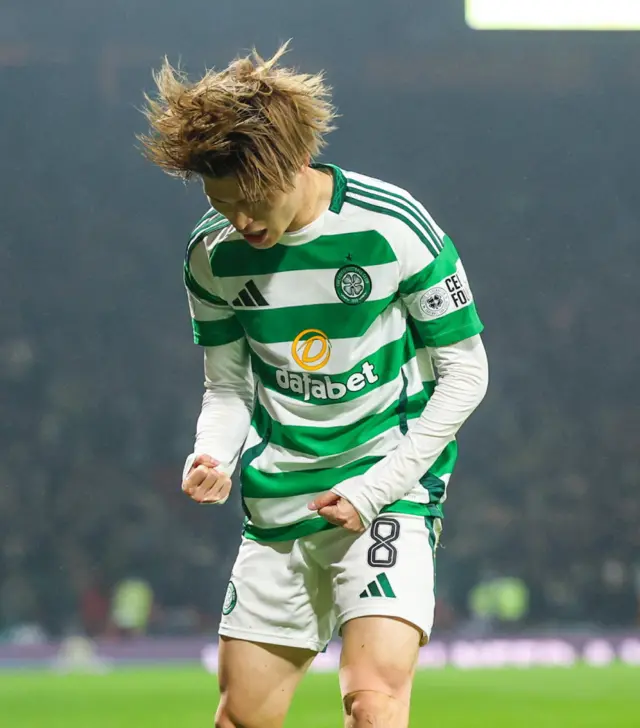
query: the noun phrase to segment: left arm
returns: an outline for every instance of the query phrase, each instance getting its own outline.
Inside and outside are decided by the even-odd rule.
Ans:
[[[484,397],[488,384],[488,365],[485,350],[479,334],[449,346],[428,348],[439,375],[434,392],[421,415],[395,450],[360,477],[348,480],[331,489],[353,505],[358,512],[364,525],[368,526],[385,505],[403,498],[429,469]]]
[[[484,397],[488,384],[488,367],[486,354],[480,336],[483,329],[465,271],[454,245],[418,203],[414,202],[422,212],[422,229],[399,227],[396,234],[389,237],[399,265],[399,294],[415,332],[428,352],[437,372],[435,389],[420,417],[413,424],[397,448],[363,474],[342,482],[332,489],[333,498],[340,500],[331,507],[341,510],[345,527],[355,530],[354,520],[358,528],[367,527],[384,506],[403,498],[429,469]],[[327,507],[331,494],[325,494],[326,499],[315,504]],[[361,523],[357,521],[348,504],[358,511]],[[320,515],[333,516],[335,512],[319,510]]]

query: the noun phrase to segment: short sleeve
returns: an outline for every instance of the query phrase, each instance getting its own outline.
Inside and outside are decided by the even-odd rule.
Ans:
[[[448,346],[481,333],[484,327],[478,315],[473,295],[464,268],[454,244],[448,236],[442,233],[436,237],[437,246],[428,252],[417,237],[408,235],[402,246],[399,260],[401,273],[399,292],[424,346],[434,347]]]
[[[215,280],[212,274],[206,249],[202,240],[188,248],[184,266],[184,280],[190,310],[194,342],[202,346],[210,347],[221,346],[239,340],[244,336],[244,332],[231,306],[215,292]]]

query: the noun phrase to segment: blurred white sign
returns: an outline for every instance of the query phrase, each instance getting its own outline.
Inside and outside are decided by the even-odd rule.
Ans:
[[[471,28],[479,30],[610,30],[616,31],[640,30],[640,0],[466,0],[466,22]]]
[[[447,644],[436,640],[420,651],[418,666],[423,669],[437,669],[449,666],[463,670],[496,668],[571,667],[580,663],[595,667],[602,667],[617,663],[640,666],[640,638],[631,637],[621,640],[617,645],[604,638],[587,639],[581,646],[560,638],[457,640]],[[340,658],[340,645],[331,643],[325,653],[318,654],[311,667],[312,671],[334,671],[338,669]],[[211,673],[217,672],[218,656],[218,644],[209,644],[201,652],[203,666]]]

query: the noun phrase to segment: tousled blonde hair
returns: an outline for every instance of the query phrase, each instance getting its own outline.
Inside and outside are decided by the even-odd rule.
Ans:
[[[296,172],[318,154],[325,144],[324,135],[331,131],[336,114],[322,73],[311,75],[278,66],[278,62],[288,48],[288,41],[268,60],[262,59],[255,50],[248,56],[237,59],[222,71],[208,70],[199,81],[191,83],[181,71],[172,67],[166,58],[160,70],[153,73],[158,92],[155,100],[145,93],[146,106],[143,111],[150,125],[150,134],[138,137],[148,158],[168,173],[186,180],[195,174],[210,177],[235,177],[247,198],[259,198],[271,189],[290,190]]]

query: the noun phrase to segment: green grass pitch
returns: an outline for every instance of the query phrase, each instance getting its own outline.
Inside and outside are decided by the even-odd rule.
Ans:
[[[435,726],[439,728],[596,728],[638,728],[640,724],[640,668],[617,666],[605,668],[459,671],[452,669],[419,672],[415,684],[411,728]],[[40,672],[0,673],[0,727],[12,728],[212,728],[217,695],[215,677],[195,668],[120,670],[104,676],[78,675],[58,675]],[[314,674],[306,676],[293,705],[286,728],[339,728],[342,724],[336,674]]]

